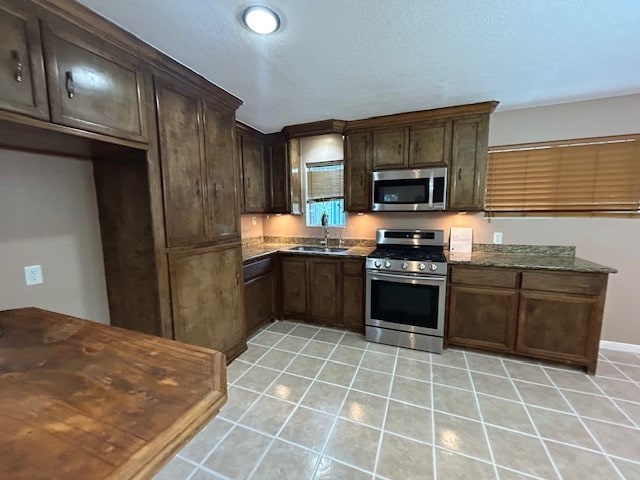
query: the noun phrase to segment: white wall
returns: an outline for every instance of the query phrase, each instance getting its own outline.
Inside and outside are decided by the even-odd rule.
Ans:
[[[5,150],[0,150],[0,310],[30,306],[34,306],[109,324],[108,304],[92,163],[87,161]],[[24,266],[40,264],[43,270],[44,284],[27,287],[24,282]]]
[[[640,218],[503,218],[488,220],[481,214],[460,215],[443,213],[404,214],[400,213],[370,214],[348,216],[344,237],[349,238],[374,238],[376,228],[441,228],[447,230],[452,226],[470,226],[474,228],[474,241],[478,243],[490,243],[494,231],[504,232],[504,244],[568,245],[577,246],[577,256],[616,268],[620,272],[610,276],[603,326],[603,340],[640,344],[640,296],[635,285],[640,284]],[[640,133],[640,95],[628,96],[494,113],[491,120],[490,146],[540,141],[634,133]],[[264,221],[264,233],[268,236],[314,236],[320,238],[320,229],[305,227],[303,218],[289,215],[271,216]],[[334,235],[338,235],[337,229],[332,229]]]

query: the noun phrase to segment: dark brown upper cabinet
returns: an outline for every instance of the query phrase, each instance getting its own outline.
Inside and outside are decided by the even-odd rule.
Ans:
[[[49,17],[43,24],[43,39],[52,121],[59,124],[130,140],[143,142],[147,142],[146,110],[143,73],[136,60],[116,48],[78,28],[54,17]]]
[[[0,0],[0,35],[2,39],[0,46],[0,109],[23,114],[45,120],[49,120],[49,110],[47,98],[45,74],[42,52],[40,30],[37,16],[27,6],[24,1],[8,0]]]
[[[239,144],[242,169],[243,199],[243,212],[248,213],[264,213],[266,209],[265,173],[264,156],[264,143],[260,136],[248,134],[243,132],[239,134],[240,140]]]
[[[445,122],[436,122],[411,126],[409,130],[409,168],[417,168],[444,166],[449,163],[451,152],[452,126],[452,122],[447,121]]]
[[[266,136],[265,145],[265,157],[266,179],[267,198],[266,213],[290,213],[289,177],[288,154],[287,143],[283,134],[271,134]]]
[[[373,155],[372,160],[373,166],[373,170],[390,169],[397,169],[406,167],[408,163],[408,154],[407,150],[408,138],[408,129],[405,127],[393,127],[391,128],[384,128],[374,129],[373,134],[373,145],[372,149]]]
[[[371,206],[370,194],[371,184],[371,131],[353,132],[346,135],[344,141],[345,185],[345,210],[351,212],[362,212],[370,210]]]

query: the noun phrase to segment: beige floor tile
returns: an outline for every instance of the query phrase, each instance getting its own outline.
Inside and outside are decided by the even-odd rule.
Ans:
[[[616,367],[620,364],[615,365],[605,360],[600,360],[597,367],[596,374],[595,378],[613,378],[617,379],[626,380],[627,376],[621,371]]]
[[[469,371],[465,369],[456,368],[435,364],[432,367],[433,383],[456,387],[468,390],[472,390],[473,389]]]
[[[504,360],[503,363],[510,377],[514,379],[546,385],[551,385],[542,367],[528,363],[523,363],[518,361]]]
[[[318,332],[314,338],[314,340],[319,341],[330,343],[334,346],[341,340],[345,332],[341,331],[326,329],[323,328]]]
[[[600,444],[608,454],[635,461],[638,461],[640,449],[640,429],[618,426],[594,420],[586,419],[584,421],[587,427],[594,435]]]
[[[298,355],[285,370],[288,373],[302,376],[313,379],[323,367],[325,360],[320,359],[303,355]]]
[[[364,354],[364,350],[354,348],[346,347],[338,345],[331,355],[330,360],[355,366],[358,366]]]
[[[301,353],[305,355],[316,357],[324,359],[328,358],[332,352],[336,345],[314,340],[310,340],[308,344],[302,349]]]
[[[300,406],[291,416],[279,436],[281,438],[298,444],[318,452],[321,452],[335,419],[333,416]]]
[[[601,391],[594,383],[587,374],[580,372],[554,369],[550,368],[545,368],[546,372],[551,378],[556,386],[561,389],[577,391],[590,394],[601,395]]]
[[[339,418],[329,439],[326,449],[326,454],[331,457],[367,471],[373,471],[378,445],[380,435],[380,431],[367,426],[347,421]]]
[[[489,396],[478,394],[478,399],[482,415],[483,422],[531,434],[536,433],[524,407],[521,403]]]
[[[357,334],[347,333],[341,340],[339,344],[345,346],[356,348],[364,349],[368,347],[369,341],[368,343],[363,335]]]
[[[431,384],[427,382],[423,382],[418,380],[402,377],[394,376],[393,383],[390,396],[391,398],[413,404],[422,407],[430,408],[432,404],[431,389]]]
[[[556,388],[543,386],[534,384],[517,381],[513,381],[522,398],[526,404],[567,412],[571,412],[571,408]]]
[[[640,366],[640,358],[632,352],[626,352],[603,349],[600,349],[600,353],[610,361],[616,363],[620,363]]]
[[[163,467],[153,478],[153,480],[180,480],[188,478],[196,469],[196,466],[178,457],[174,457],[166,464]]]
[[[296,355],[293,353],[274,349],[269,351],[262,356],[255,364],[265,367],[280,370],[284,370],[285,368],[291,361]]]
[[[630,425],[629,421],[621,411],[616,406],[613,401],[605,397],[585,394],[576,392],[567,391],[563,391],[566,398],[580,416],[589,417],[621,424],[626,425]]]
[[[315,336],[320,330],[320,328],[310,326],[306,325],[297,325],[288,335],[309,339]]]
[[[299,402],[306,391],[312,380],[310,379],[283,373],[275,381],[266,391],[265,393],[275,397],[295,403]]]
[[[239,421],[242,424],[270,435],[276,435],[294,409],[295,405],[287,402],[262,395]]]
[[[385,477],[391,480],[421,480],[433,478],[433,450],[430,445],[422,444],[409,439],[402,438],[386,432],[383,435],[376,473]]]
[[[247,478],[263,455],[267,448],[272,443],[272,438],[239,426],[236,426],[206,460],[203,465],[208,469],[230,478],[237,479]],[[180,477],[176,477],[172,480],[176,480]]]
[[[236,358],[232,363],[227,366],[227,382],[230,384],[234,382],[245,372],[253,365],[247,362],[242,361]]]
[[[383,421],[387,402],[384,398],[352,390],[348,394],[339,416],[356,422],[365,424],[377,428],[382,428]]]
[[[493,465],[459,455],[449,451],[438,448],[436,451],[437,473],[438,480],[495,480],[495,471]]]
[[[623,372],[629,379],[637,383],[640,383],[640,366],[630,366],[621,364],[616,367]]]
[[[253,478],[263,480],[292,480],[311,479],[315,470],[319,455],[281,441],[277,439],[271,446],[253,474]]]
[[[280,321],[276,321],[267,326],[267,330],[274,332],[281,333],[285,334],[288,333],[295,328],[296,324],[287,322]]]
[[[235,421],[241,417],[259,397],[260,395],[254,392],[232,386],[228,388],[228,398],[227,402],[220,410],[220,417],[228,420]]]
[[[476,420],[480,419],[475,396],[472,392],[434,384],[434,391],[433,408],[440,411],[453,414]]]
[[[597,378],[593,381],[611,398],[631,401],[639,401],[640,397],[640,386],[639,386],[633,382],[621,380],[604,378]]]
[[[216,474],[207,471],[203,469],[198,469],[196,473],[188,479],[191,480],[221,480],[225,477],[222,477]]]
[[[466,368],[466,363],[463,351],[450,349],[446,349],[440,354],[432,354],[432,363],[437,364],[461,368]]]
[[[326,457],[324,457],[320,460],[314,480],[343,480],[341,479],[350,480],[371,480],[372,475],[356,469]]]
[[[509,470],[505,468],[498,467],[498,474],[500,480],[525,480],[538,479],[535,477],[521,473]]]
[[[437,446],[452,451],[471,456],[480,459],[490,461],[490,454],[483,427],[481,423],[472,421],[457,417],[436,412],[434,415],[435,427],[435,441]]]
[[[591,478],[596,479],[619,479],[619,476],[611,462],[603,455],[562,444],[547,441],[546,444],[550,454],[563,479],[564,480],[582,480]]]
[[[618,459],[613,459],[613,461],[626,480],[640,480],[640,463],[634,463]]]
[[[266,368],[254,365],[237,380],[234,384],[236,386],[240,386],[261,393],[280,375],[279,371]]]
[[[314,382],[309,389],[301,401],[301,404],[330,414],[337,415],[339,412],[343,401],[346,396],[348,390],[345,388],[324,383],[318,382]]]
[[[352,388],[377,395],[386,396],[388,395],[392,376],[387,374],[371,370],[361,369],[357,372],[353,385],[352,383]]]
[[[471,372],[472,377],[475,389],[477,392],[495,396],[511,400],[518,401],[519,399],[518,395],[510,379],[497,376],[484,374],[477,372]]]
[[[362,369],[364,368],[390,374],[393,372],[395,363],[395,356],[369,351],[366,351],[360,365]]]
[[[269,350],[269,348],[263,346],[257,345],[248,344],[248,349],[239,356],[238,355],[238,359],[246,362],[253,363],[258,360],[261,356]]]
[[[356,371],[356,367],[337,363],[330,361],[328,361],[318,375],[317,380],[348,387],[350,386]]]
[[[181,450],[180,455],[199,464],[213,449],[234,425],[220,418],[214,418]]]
[[[392,400],[388,403],[386,420],[384,426],[385,431],[411,438],[415,440],[432,444],[433,443],[432,432],[432,414],[430,410],[401,403]]]
[[[287,336],[277,344],[274,348],[281,350],[289,351],[294,353],[298,353],[305,347],[309,340],[297,337]]]
[[[640,403],[635,403],[619,400],[615,400],[614,403],[627,414],[630,419],[634,422],[637,427],[640,427]],[[640,399],[637,400],[640,401]]]
[[[424,381],[431,381],[431,364],[407,358],[398,358],[396,368],[395,374],[398,375]]]
[[[395,356],[400,348],[391,345],[376,343],[371,342],[367,350],[371,352],[382,353],[389,355]]]
[[[592,449],[597,450],[597,446],[589,433],[575,415],[556,412],[535,407],[529,407],[529,412],[540,434],[544,438],[565,442],[570,444]]]
[[[273,332],[268,330],[264,330],[250,340],[250,343],[267,347],[272,347],[284,338],[283,334]]]
[[[398,356],[400,357],[423,362],[431,363],[432,354],[428,352],[406,348],[398,348]],[[437,355],[436,353],[432,355]]]
[[[496,464],[511,468],[515,470],[534,475],[544,479],[557,479],[558,477],[545,451],[541,441],[537,438],[493,427],[487,427],[489,438],[492,448]]]
[[[484,355],[466,352],[466,358],[470,370],[486,374],[502,376],[503,377],[507,377],[507,373],[504,368],[500,357]]]

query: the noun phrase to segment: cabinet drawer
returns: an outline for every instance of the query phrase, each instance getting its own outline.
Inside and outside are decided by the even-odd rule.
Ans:
[[[522,273],[522,289],[551,292],[570,293],[597,296],[601,294],[604,286],[604,281],[603,276],[595,274],[583,274],[559,272],[538,272],[532,271]]]
[[[451,270],[451,283],[461,284],[510,288],[517,288],[518,275],[518,271],[498,268],[453,267]]]
[[[273,270],[273,259],[271,256],[263,259],[261,259],[246,265],[243,267],[244,277],[245,282],[270,272]]]
[[[360,260],[344,260],[342,270],[344,275],[363,276],[364,262]]]

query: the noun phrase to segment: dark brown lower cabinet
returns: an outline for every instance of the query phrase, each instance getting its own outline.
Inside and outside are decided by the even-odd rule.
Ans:
[[[228,362],[246,349],[242,291],[240,287],[241,249],[239,244],[233,244],[169,253],[169,262],[175,340],[221,351],[226,355]]]
[[[274,318],[275,314],[275,306],[276,276],[274,268],[275,259],[270,255],[269,257],[260,259],[246,263],[244,267],[245,323],[246,334],[249,334]]]
[[[325,324],[340,324],[341,290],[339,287],[341,266],[340,262],[329,258],[327,259],[314,258],[309,261],[309,317],[315,321]]]
[[[299,257],[289,257],[283,256],[281,260],[282,284],[282,313],[285,318],[300,320],[306,320],[308,316],[308,304],[307,300],[308,294],[308,286],[307,263],[306,259]]]
[[[533,271],[476,267],[452,266],[450,270],[447,340],[450,345],[465,346],[561,362],[586,367],[588,373],[593,374],[596,369],[608,275],[603,273],[580,273],[537,270]]]

